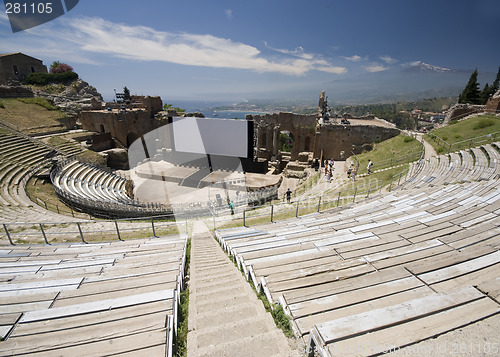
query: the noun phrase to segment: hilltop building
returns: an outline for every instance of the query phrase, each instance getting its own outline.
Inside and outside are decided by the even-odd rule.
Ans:
[[[0,54],[0,85],[9,84],[13,82],[22,82],[30,73],[48,73],[47,67],[43,63],[43,61],[19,52],[18,53],[4,54]]]

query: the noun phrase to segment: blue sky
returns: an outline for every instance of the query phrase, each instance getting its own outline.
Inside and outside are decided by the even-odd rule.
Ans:
[[[74,9],[55,20],[23,32],[12,33],[4,7],[0,5],[0,53],[21,52],[41,59],[48,65],[56,60],[72,65],[81,78],[93,85],[109,100],[114,90],[128,86],[133,94],[161,95],[165,99],[194,99],[240,101],[247,98],[285,97],[288,90],[302,87],[322,89],[322,84],[338,78],[397,68],[419,60],[436,66],[496,73],[500,64],[500,49],[498,45],[498,24],[500,20],[500,0],[421,0],[417,1],[397,0],[283,0],[225,1],[191,0],[176,1],[130,0],[110,1],[81,0]]]

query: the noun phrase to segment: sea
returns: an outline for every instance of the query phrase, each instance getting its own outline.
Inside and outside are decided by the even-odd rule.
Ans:
[[[245,119],[247,114],[258,115],[262,115],[267,114],[264,112],[255,111],[235,110],[218,110],[217,107],[225,107],[237,104],[233,102],[215,101],[204,101],[182,100],[177,100],[163,99],[162,97],[163,103],[172,104],[173,107],[178,107],[187,111],[185,112],[199,112],[203,114],[207,118],[236,119]]]

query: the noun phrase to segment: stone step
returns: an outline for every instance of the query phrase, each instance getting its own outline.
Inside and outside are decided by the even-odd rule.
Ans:
[[[204,347],[221,343],[235,341],[246,337],[250,337],[259,334],[267,333],[274,330],[274,326],[260,316],[252,315],[249,317],[235,321],[224,321],[220,324],[213,324],[209,327],[201,329],[197,329],[197,347]]]
[[[252,302],[242,303],[237,306],[227,306],[223,309],[217,310],[212,310],[202,313],[198,313],[197,326],[197,330],[201,330],[216,325],[238,321],[240,321],[247,316],[252,316],[257,315],[262,312],[260,307]]]
[[[265,310],[263,305],[258,299],[248,283],[236,266],[226,255],[212,236],[207,235],[195,235],[192,240],[192,253],[190,281],[190,294],[188,348],[188,357],[203,356],[233,356],[237,355],[254,356],[299,356],[298,351],[291,351],[288,341],[280,330],[276,328],[271,316]]]
[[[237,295],[233,294],[229,296],[221,296],[221,294],[215,294],[211,295],[210,299],[202,299],[198,301],[198,296],[197,299],[197,312],[204,312],[224,309],[225,307],[229,306],[238,305],[243,303],[247,303],[251,300],[246,292],[241,292]]]
[[[188,357],[227,357],[231,356],[258,357],[299,357],[299,353],[290,349],[283,337],[281,331],[270,331],[265,333],[239,339],[236,341],[224,342],[197,349],[191,348],[188,341]]]

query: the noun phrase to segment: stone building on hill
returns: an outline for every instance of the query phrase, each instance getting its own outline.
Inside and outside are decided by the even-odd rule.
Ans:
[[[4,54],[0,54],[0,85],[5,84],[9,84],[13,82],[22,82],[30,73],[47,73],[47,67],[43,63],[43,61],[19,52],[18,53]]]

